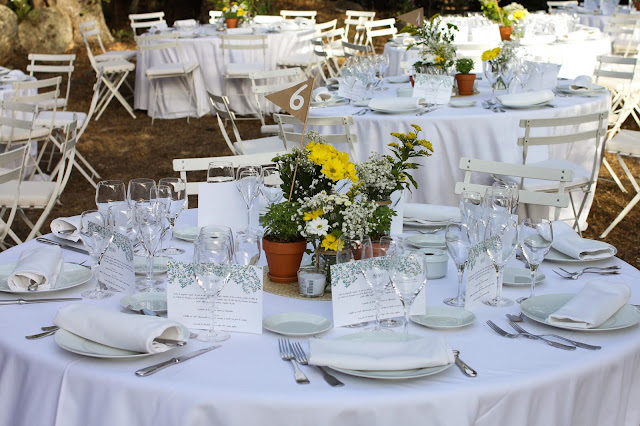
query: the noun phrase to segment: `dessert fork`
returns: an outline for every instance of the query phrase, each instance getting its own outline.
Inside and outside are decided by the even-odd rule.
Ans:
[[[584,349],[593,350],[597,350],[601,349],[601,346],[590,345],[588,344],[572,340],[559,335],[553,334],[546,334],[536,335],[528,332],[521,327],[514,321],[509,321],[510,325],[517,331],[521,333],[525,333],[534,336],[543,337],[547,336],[552,337],[563,340],[573,345]]]
[[[308,360],[305,353],[301,346],[298,342],[295,342],[290,344],[296,359],[300,364],[305,365],[309,365]],[[321,372],[325,381],[332,386],[336,387],[343,386],[345,384],[339,380],[335,377],[326,371],[322,366],[314,365],[314,367],[318,368]],[[288,339],[285,340],[289,343]]]
[[[545,342],[549,345],[560,349],[569,350],[574,350],[577,348],[574,346],[570,346],[566,345],[541,337],[535,337],[527,333],[521,333],[515,334],[509,333],[499,327],[494,323],[489,319],[486,324],[500,335],[506,338],[516,338],[520,336],[535,340],[541,340]]]
[[[296,361],[290,346],[288,339],[279,338],[278,341],[279,349],[281,358],[285,361],[290,361],[294,368],[294,378],[298,384],[308,384],[310,383],[308,379],[304,373],[300,369]]]

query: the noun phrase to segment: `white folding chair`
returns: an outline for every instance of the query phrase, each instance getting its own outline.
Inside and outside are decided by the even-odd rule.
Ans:
[[[370,47],[367,45],[362,45],[358,44],[350,43],[345,40],[342,40],[342,44],[345,57],[351,57],[361,55],[367,55],[371,53]]]
[[[149,28],[156,26],[166,26],[165,14],[162,10],[161,12],[157,12],[137,14],[129,14],[130,24],[133,30],[135,36],[139,35],[138,30],[146,31]]]
[[[0,216],[0,248],[6,249],[5,240],[8,234],[16,244],[20,244],[21,240],[17,236],[11,229],[17,210],[20,190],[20,186],[22,182],[24,168],[29,149],[29,145],[23,145],[23,146],[4,153],[0,153],[0,186],[5,185],[4,189],[7,193],[0,193],[2,196],[6,196],[7,200],[14,200],[8,204],[2,206]]]
[[[254,95],[262,127],[261,129],[262,133],[278,133],[272,126],[267,127],[264,119],[266,106],[263,109],[263,105],[266,101],[264,95],[276,92],[285,89],[303,81],[306,79],[305,73],[299,68],[282,69],[265,71],[255,71],[249,73],[249,78],[251,82],[251,90]]]
[[[95,44],[97,43],[99,49],[97,54],[94,54],[94,58],[97,62],[108,61],[117,59],[129,61],[133,60],[138,53],[134,50],[113,50],[107,51],[101,38],[100,28],[96,20],[92,20],[90,21],[82,22],[79,26],[81,35],[88,45]]]
[[[231,163],[236,168],[242,165],[252,164],[255,165],[268,165],[273,164],[273,158],[286,152],[279,151],[277,152],[272,152],[252,154],[214,157],[200,158],[173,159],[173,170],[180,173],[180,178],[186,182],[186,195],[198,195],[199,184],[204,181],[193,181],[189,182],[187,174],[189,172],[207,171],[209,163],[213,161],[226,161]]]
[[[593,150],[593,156],[590,170],[565,159],[551,159],[529,164],[534,166],[573,170],[574,180],[566,189],[569,194],[574,217],[576,230],[580,233],[579,219],[589,195],[595,191],[596,180],[604,150],[604,142],[606,135],[608,111],[583,115],[545,119],[524,119],[520,121],[520,127],[525,129],[524,136],[518,139],[518,145],[523,147],[523,164],[527,164],[528,151],[530,147],[545,146],[549,149],[560,144],[577,143],[576,149],[587,152]],[[558,187],[554,184],[526,179],[521,179],[520,188],[531,191],[546,192],[554,192]],[[576,209],[573,197],[574,192],[583,192],[583,197],[580,207]]]
[[[345,37],[347,41],[351,40],[355,44],[364,44],[366,40],[365,28],[364,23],[368,21],[374,21],[376,12],[372,11],[366,11],[346,10],[346,19],[344,20],[345,30]],[[349,39],[351,25],[354,29],[354,33],[353,37]]]
[[[285,57],[281,57],[277,62],[277,66],[286,68],[297,67],[302,69],[308,77],[312,77],[312,70],[316,62],[316,58],[313,52],[313,46],[311,43],[315,36],[316,30],[306,30],[304,31],[300,31],[296,33],[296,37],[299,44],[308,46],[308,49],[302,53],[297,53],[288,55]]]
[[[373,42],[374,38],[381,37],[391,37],[397,35],[397,30],[395,26],[395,18],[389,18],[381,20],[373,21],[368,21],[364,23],[366,35],[366,44],[369,45],[373,52],[375,52],[375,47]]]
[[[223,16],[223,11],[211,10],[209,12],[209,23],[212,24],[213,24],[217,23],[218,19]]]
[[[566,8],[574,6],[578,6],[578,1],[576,0],[569,0],[559,1],[555,0],[557,1],[548,1],[546,2],[548,9],[548,13],[550,13],[551,14],[553,10],[558,9]]]
[[[304,18],[310,20],[314,25],[317,15],[317,11],[312,11],[290,10],[281,10],[280,15],[283,19],[287,19]]]
[[[138,44],[138,48],[141,53],[141,59],[143,70],[151,85],[154,94],[154,98],[152,114],[152,124],[154,122],[158,105],[158,93],[161,92],[164,99],[165,94],[160,85],[162,80],[167,79],[179,78],[184,83],[186,91],[189,97],[189,101],[193,103],[194,109],[198,109],[195,97],[195,89],[193,83],[193,72],[199,67],[198,63],[185,56],[182,50],[182,43],[179,39],[179,32],[173,34],[149,35],[137,38]],[[165,62],[151,64],[150,51],[158,51],[163,50],[161,55]],[[189,122],[190,110],[187,110],[187,122]]]
[[[618,14],[607,18],[603,31],[610,36],[612,45],[612,53],[615,55],[621,55],[625,57],[638,54],[637,46],[640,42],[640,20],[635,19],[627,15]]]
[[[66,110],[70,94],[71,78],[74,68],[75,54],[69,54],[62,55],[52,54],[29,54],[28,58],[30,62],[27,66],[27,70],[30,76],[45,74],[63,75],[67,77],[64,92],[64,97],[58,97],[55,104],[49,106],[41,104],[41,107],[47,109],[59,109]],[[60,80],[62,85],[64,80]]]
[[[315,24],[314,29],[317,34],[319,34],[325,31],[335,30],[337,27],[337,18],[320,24]]]
[[[309,117],[307,121],[307,130],[316,130],[326,139],[327,143],[336,146],[336,149],[349,153],[352,160],[356,158],[355,153],[355,143],[357,143],[357,135],[351,132],[350,126],[354,123],[352,116],[344,116],[340,117]],[[274,121],[280,126],[280,137],[283,139],[285,150],[289,151],[294,147],[299,146],[303,136],[302,131],[303,122],[294,117],[289,115],[273,114]],[[341,128],[341,132],[336,133],[336,128]],[[310,141],[305,137],[304,145]]]
[[[227,96],[218,96],[208,92],[212,114],[216,116],[223,137],[229,148],[234,155],[242,155],[262,153],[267,152],[284,151],[285,147],[281,138],[276,136],[247,140],[242,139],[235,122],[236,118],[229,106],[229,102]],[[226,130],[225,122],[231,122],[232,131],[236,141],[232,142]]]
[[[266,56],[267,42],[267,36],[263,34],[259,35],[220,35],[222,54],[223,52],[223,63],[225,83],[225,96],[228,96],[228,81],[232,79],[249,79],[249,72],[267,70]],[[248,55],[252,60],[247,59]],[[232,55],[234,60],[232,62]]]

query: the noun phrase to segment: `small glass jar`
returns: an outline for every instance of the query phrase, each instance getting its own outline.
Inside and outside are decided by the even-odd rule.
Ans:
[[[297,274],[298,278],[300,293],[301,296],[313,298],[323,296],[327,280],[326,273],[323,267],[319,268],[314,265],[309,265],[300,267]]]

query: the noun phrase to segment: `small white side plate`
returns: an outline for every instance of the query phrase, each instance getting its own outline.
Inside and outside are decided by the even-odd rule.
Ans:
[[[455,108],[459,108],[472,107],[476,105],[478,101],[466,100],[451,100],[449,103],[450,106]]]
[[[530,286],[531,279],[530,270],[521,268],[504,268],[503,284],[510,286]],[[536,270],[535,279],[535,283],[538,284],[546,278],[545,274],[544,274]]]
[[[424,248],[446,248],[445,236],[441,234],[422,234],[418,235],[411,235],[404,240],[410,245],[415,247]]]
[[[471,312],[459,307],[441,306],[431,306],[426,308],[426,313],[423,315],[411,315],[411,320],[426,327],[438,329],[452,329],[464,327],[472,324],[475,322],[476,316]]]
[[[263,327],[268,330],[281,335],[298,337],[309,336],[321,333],[328,330],[332,327],[332,322],[326,318],[321,316],[307,313],[295,312],[283,313],[270,316],[263,320]]]
[[[130,306],[134,309],[139,310],[145,308],[157,313],[167,313],[167,292],[145,292],[143,293],[137,293],[125,296],[120,301],[120,305],[124,308]]]
[[[177,238],[185,241],[194,242],[197,238],[199,234],[200,228],[198,227],[189,227],[183,228],[175,229],[173,235]]]
[[[3,292],[19,294],[27,293],[32,295],[37,294],[45,294],[75,287],[85,283],[91,279],[92,275],[91,270],[87,267],[72,263],[64,263],[63,268],[56,281],[49,290],[39,290],[35,292],[31,292],[27,290],[19,291],[14,291],[9,288],[8,283],[8,278],[15,267],[15,264],[0,265],[0,292]]]
[[[405,75],[401,76],[391,76],[386,78],[387,82],[394,84],[407,83],[410,81],[409,76]]]

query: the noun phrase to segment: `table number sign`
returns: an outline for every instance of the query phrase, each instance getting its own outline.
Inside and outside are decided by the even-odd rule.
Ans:
[[[497,290],[497,281],[495,268],[486,251],[485,241],[477,244],[470,249],[467,264],[467,279],[465,303],[465,308],[468,309],[475,307],[484,306],[483,301],[494,297]]]
[[[424,98],[427,103],[436,104],[447,104],[449,103],[452,91],[454,78],[450,76],[442,75],[435,75],[418,73],[415,77],[415,83],[413,93],[413,98]]]
[[[99,281],[103,283],[110,289],[125,293],[133,293],[135,289],[135,274],[134,267],[133,250],[130,239],[125,235],[118,232],[113,232],[113,239],[107,248],[100,262],[99,275]],[[101,233],[109,233],[110,231],[106,228],[89,222],[89,233],[96,229]]]
[[[223,288],[215,303],[215,314],[216,328],[224,331],[262,334],[263,278],[262,267],[253,266],[231,265],[232,270],[229,280]],[[167,300],[168,318],[180,322],[190,329],[208,329],[210,325],[210,311],[204,292],[197,284],[191,263],[169,261],[167,275]]]

